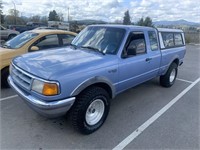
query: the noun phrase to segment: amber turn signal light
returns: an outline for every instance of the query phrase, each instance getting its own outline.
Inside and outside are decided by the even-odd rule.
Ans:
[[[44,83],[42,94],[48,96],[57,95],[59,91],[58,90],[58,85],[54,83]]]

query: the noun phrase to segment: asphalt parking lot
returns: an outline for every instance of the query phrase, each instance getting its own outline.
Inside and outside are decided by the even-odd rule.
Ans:
[[[200,46],[191,45],[187,45],[187,52],[183,64],[179,69],[178,77],[175,84],[170,88],[164,88],[159,85],[158,79],[154,79],[131,89],[119,95],[114,99],[112,100],[110,112],[106,121],[100,129],[91,135],[82,135],[80,134],[72,128],[67,117],[63,117],[55,119],[48,119],[39,115],[30,109],[15,93],[12,89],[1,89],[1,98],[0,100],[1,108],[0,112],[1,116],[1,127],[0,132],[1,142],[0,140],[1,149],[34,149],[38,150],[47,149],[128,149],[200,149],[200,97],[199,93],[200,89]]]

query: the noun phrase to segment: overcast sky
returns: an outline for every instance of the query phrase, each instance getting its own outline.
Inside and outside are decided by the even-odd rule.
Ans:
[[[20,11],[20,15],[25,16],[39,15],[44,16],[44,15],[48,16],[49,11],[56,10],[57,13],[62,13],[67,22],[68,8],[69,6],[70,16],[73,20],[87,19],[91,19],[100,20],[111,22],[117,20],[123,20],[124,12],[128,9],[131,17],[131,21],[136,22],[139,18],[149,16],[155,21],[167,20],[171,21],[175,20],[184,19],[188,21],[196,22],[200,22],[200,0],[2,0],[4,8],[3,9],[4,14],[8,14],[8,10],[14,8],[13,1],[16,5],[16,9]]]

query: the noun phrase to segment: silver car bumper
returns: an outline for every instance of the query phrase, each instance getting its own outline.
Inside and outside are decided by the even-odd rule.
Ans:
[[[73,104],[75,100],[75,97],[73,97],[61,100],[49,102],[46,102],[42,100],[36,98],[31,95],[28,95],[19,89],[15,84],[10,76],[8,78],[8,82],[13,89],[17,92],[19,96],[23,98],[26,103],[33,109],[37,112],[44,116],[48,117],[49,118],[53,118],[61,116],[66,114],[69,109],[70,109]]]

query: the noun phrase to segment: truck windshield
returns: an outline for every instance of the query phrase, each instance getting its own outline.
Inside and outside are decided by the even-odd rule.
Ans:
[[[10,40],[6,42],[3,46],[5,48],[16,49],[21,47],[29,41],[40,34],[32,32],[25,32],[23,33],[22,33]]]
[[[78,48],[87,48],[93,50],[98,50],[103,53],[106,54],[115,54],[117,53],[125,34],[125,29],[116,28],[112,27],[105,27],[95,26],[91,26],[86,28],[82,31],[80,33],[72,42],[72,46],[73,45]]]

